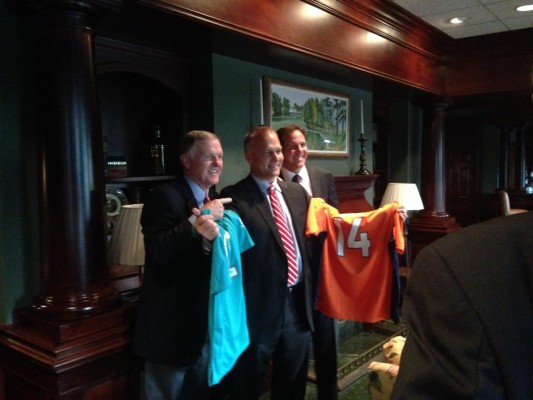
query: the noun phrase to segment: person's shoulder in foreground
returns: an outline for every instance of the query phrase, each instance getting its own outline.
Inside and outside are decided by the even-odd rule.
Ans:
[[[402,356],[399,374],[391,396],[392,400],[440,399],[445,400],[479,399],[486,400],[499,399],[530,400],[533,395],[533,228],[533,212],[498,218],[470,226],[436,241],[424,248],[416,258],[404,299],[403,316],[409,332]]]

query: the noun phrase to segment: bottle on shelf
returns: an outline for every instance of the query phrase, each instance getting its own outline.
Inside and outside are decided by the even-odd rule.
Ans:
[[[161,136],[160,126],[155,126],[153,130],[151,142],[149,146],[150,166],[150,173],[153,175],[165,175],[165,168],[164,145]]]

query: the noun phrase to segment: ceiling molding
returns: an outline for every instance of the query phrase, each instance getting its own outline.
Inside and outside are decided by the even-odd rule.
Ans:
[[[303,0],[303,1],[364,29],[402,46],[419,53],[424,56],[440,61],[446,56],[442,49],[447,49],[451,42],[450,38],[437,29],[393,3],[373,0],[362,1],[350,0]]]

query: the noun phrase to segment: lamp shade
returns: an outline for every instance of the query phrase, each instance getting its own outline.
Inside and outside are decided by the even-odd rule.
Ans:
[[[143,236],[141,229],[140,220],[143,204],[132,204],[122,206],[115,226],[113,230],[109,247],[109,251],[108,255],[110,264],[117,265],[144,265],[145,259],[145,254]]]
[[[381,202],[381,206],[391,203],[395,201],[409,211],[420,210],[424,209],[424,206],[418,190],[416,184],[412,183],[389,183],[386,189]]]

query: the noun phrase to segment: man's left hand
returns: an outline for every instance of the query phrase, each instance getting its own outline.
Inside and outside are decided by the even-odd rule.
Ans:
[[[406,210],[405,207],[400,205],[398,208],[398,212],[403,221],[405,221],[406,220],[408,215]]]

